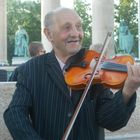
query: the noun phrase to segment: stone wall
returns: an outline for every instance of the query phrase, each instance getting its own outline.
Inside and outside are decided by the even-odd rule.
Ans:
[[[122,139],[125,138],[125,140],[129,140],[127,139],[134,140],[140,140],[140,89],[136,92],[138,93],[137,95],[137,99],[136,106],[135,110],[130,119],[126,127],[123,128],[115,132],[106,131],[106,140],[119,140],[120,137],[120,140],[124,140]]]
[[[120,137],[120,140],[122,140],[122,137],[130,137],[131,135],[131,140],[137,140],[132,138],[133,137],[139,136],[138,140],[140,140],[140,90],[138,90],[138,96],[137,101],[136,108],[129,122],[126,127],[121,129],[121,130],[114,132],[112,132],[106,131],[106,140],[118,140],[113,138],[117,137]],[[15,82],[9,82],[11,83],[5,82],[0,82],[0,140],[12,140],[12,139],[4,123],[3,118],[3,113],[4,111],[7,107],[11,99],[13,93],[15,89]]]
[[[7,82],[0,82],[0,140],[12,140],[12,139],[3,120],[3,113],[4,111],[7,107],[11,99],[13,93],[15,89],[15,82],[12,82],[7,84]]]
[[[11,99],[13,93],[15,89],[15,82],[8,83],[6,82],[0,82],[0,140],[12,140],[12,139],[3,120],[3,113],[4,111],[7,107]]]

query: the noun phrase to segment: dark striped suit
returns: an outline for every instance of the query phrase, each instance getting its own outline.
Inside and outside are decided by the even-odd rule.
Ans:
[[[52,52],[35,58],[29,61],[24,65],[18,69],[18,77],[17,88],[15,92],[12,100],[7,110],[5,111],[4,116],[5,122],[14,140],[61,140],[63,134],[70,120],[71,116],[74,111],[76,105],[83,91],[72,91],[72,95],[70,98],[69,90],[64,80],[63,74],[57,61],[53,53]],[[123,102],[123,98],[120,90],[114,97],[113,95],[109,90],[101,85],[93,85],[90,89],[88,94],[78,116],[70,134],[68,140],[99,140],[99,126],[114,131],[126,125],[135,107],[136,94],[133,96],[127,107]],[[105,139],[102,136],[101,140]]]

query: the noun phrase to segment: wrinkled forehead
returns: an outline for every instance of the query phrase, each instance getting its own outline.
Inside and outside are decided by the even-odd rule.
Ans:
[[[61,23],[61,24],[69,22],[67,23],[71,22],[69,23],[73,22],[77,23],[81,23],[81,19],[79,15],[73,10],[69,9],[63,9],[59,11],[57,11],[54,15],[54,23]]]

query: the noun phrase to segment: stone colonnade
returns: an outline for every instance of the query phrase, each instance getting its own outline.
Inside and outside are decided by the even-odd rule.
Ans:
[[[93,19],[92,32],[93,36],[92,39],[92,43],[91,48],[93,48],[99,44],[103,44],[103,42],[108,31],[109,31],[113,32],[114,24],[114,19],[113,21],[114,16],[113,9],[114,11],[114,6],[113,8],[114,3],[112,0],[108,0],[107,4],[106,1],[107,0],[92,0],[92,11]],[[7,60],[7,26],[6,7],[6,0],[1,0],[0,3],[0,43],[0,64],[3,63],[5,63]],[[64,3],[59,0],[41,0],[41,27],[42,31],[41,35],[42,37],[42,41],[45,47],[47,52],[51,51],[51,44],[49,43],[44,35],[43,31],[44,25],[44,17],[47,12],[63,4]],[[113,42],[113,38],[112,41],[110,43],[108,51],[108,55],[112,55],[114,51]]]

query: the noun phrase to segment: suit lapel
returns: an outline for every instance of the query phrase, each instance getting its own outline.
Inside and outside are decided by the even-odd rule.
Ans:
[[[53,52],[52,52],[47,55],[49,55],[46,63],[47,69],[46,67],[47,71],[53,80],[62,92],[63,93],[69,98],[70,98],[70,97],[68,93],[69,93],[69,90],[64,80],[64,77],[62,71],[56,58]]]

